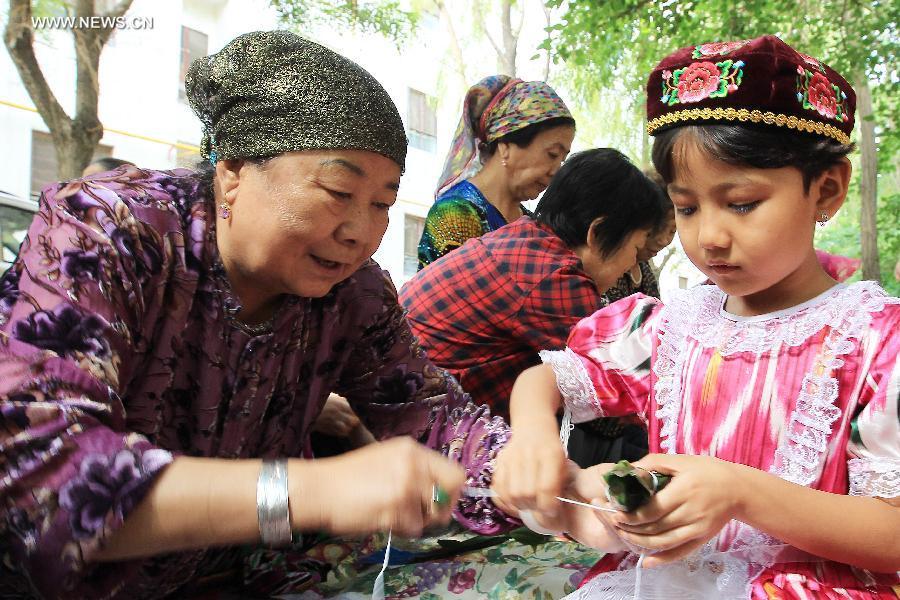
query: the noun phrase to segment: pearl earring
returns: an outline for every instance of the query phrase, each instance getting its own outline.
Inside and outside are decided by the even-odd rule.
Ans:
[[[503,167],[507,167],[508,165],[507,161],[504,158],[503,160],[502,158],[501,163]]]
[[[227,219],[231,216],[231,212],[230,207],[225,201],[220,204],[220,217],[223,219]]]
[[[820,227],[824,227],[827,222],[829,221],[830,217],[827,212],[823,211],[820,215],[818,220],[818,224]]]

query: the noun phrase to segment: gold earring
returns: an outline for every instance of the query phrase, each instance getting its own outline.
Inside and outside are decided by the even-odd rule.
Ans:
[[[223,201],[220,205],[220,217],[223,219],[227,219],[231,216],[231,212],[230,207],[227,203]]]
[[[817,219],[819,227],[824,227],[827,222],[829,221],[830,217],[828,213],[824,211],[822,212],[821,212],[818,221]]]
[[[504,158],[503,160],[502,158],[501,163],[503,167],[507,167],[508,165],[507,161]]]

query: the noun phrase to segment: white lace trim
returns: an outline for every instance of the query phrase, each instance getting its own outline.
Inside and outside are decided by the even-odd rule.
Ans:
[[[600,406],[599,400],[586,368],[576,354],[570,348],[558,351],[540,351],[539,355],[543,363],[551,366],[556,376],[557,386],[563,398],[566,407],[571,414],[571,422],[578,423],[589,421],[605,416]]]
[[[685,333],[705,347],[716,347],[722,356],[740,352],[764,353],[776,345],[798,346],[827,325],[834,327],[844,321],[848,313],[856,309],[871,313],[881,311],[886,303],[898,303],[898,299],[888,296],[876,282],[862,281],[851,285],[837,285],[819,296],[796,307],[757,317],[745,318],[729,315],[722,310],[726,296],[717,286],[707,285],[684,291],[677,295],[670,304],[688,304],[693,318],[688,321]]]
[[[765,568],[777,562],[819,562],[823,560],[776,541],[771,544],[721,551],[714,550],[714,543],[710,543],[683,560],[649,569],[643,569],[641,560],[634,554],[625,557],[615,570],[599,574],[578,590],[564,597],[563,600],[592,600],[601,598],[606,600],[745,600],[750,597],[751,584]]]
[[[817,477],[833,424],[841,412],[833,405],[838,393],[837,379],[831,374],[843,365],[842,356],[853,350],[852,338],[859,338],[871,322],[872,314],[883,310],[886,303],[899,303],[898,299],[890,297],[874,282],[859,282],[850,286],[840,286],[797,308],[750,320],[734,321],[720,313],[725,297],[723,292],[714,286],[702,286],[677,294],[662,311],[657,358],[653,366],[657,379],[655,390],[661,427],[661,448],[674,454],[682,396],[682,376],[688,336],[706,347],[715,347],[721,355],[743,352],[762,353],[780,344],[798,346],[827,325],[832,329],[825,341],[820,374],[811,371],[804,377],[797,404],[791,416],[786,434],[777,450],[772,472],[786,480],[808,486]]]
[[[886,498],[895,498],[900,496],[900,459],[882,458],[855,458],[848,461],[849,481],[849,491],[850,495]]]

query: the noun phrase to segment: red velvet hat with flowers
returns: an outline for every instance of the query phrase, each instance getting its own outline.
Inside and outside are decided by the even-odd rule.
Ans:
[[[855,92],[843,77],[819,60],[798,52],[772,34],[758,38],[731,42],[715,42],[682,48],[663,59],[651,73],[647,86],[647,130],[650,136],[675,126],[708,123],[748,123],[768,125],[826,136],[848,145],[854,122]]]

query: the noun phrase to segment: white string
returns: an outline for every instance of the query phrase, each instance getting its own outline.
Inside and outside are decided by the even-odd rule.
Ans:
[[[646,555],[645,553],[641,553],[638,560],[636,565],[635,584],[635,592],[633,596],[634,600],[639,600],[641,591],[642,576],[643,562]]]
[[[570,409],[567,405],[564,409],[564,414],[561,423],[560,432],[559,434],[561,443],[567,458],[568,456],[568,445],[571,432],[574,428],[574,424],[572,422],[572,414]]]
[[[463,488],[462,494],[469,497],[496,497],[497,495],[495,491],[489,488],[484,488],[467,486]],[[554,497],[559,501],[603,512],[619,513],[620,511],[610,508],[598,506],[559,496]]]
[[[385,590],[384,575],[389,563],[392,537],[392,528],[389,532],[385,550],[385,554],[382,567],[376,579],[373,587],[372,600],[385,600]]]
[[[563,502],[583,507],[592,509],[597,511],[615,513],[619,513],[620,511],[611,508],[603,507],[574,500],[564,497],[556,496],[556,499]]]

